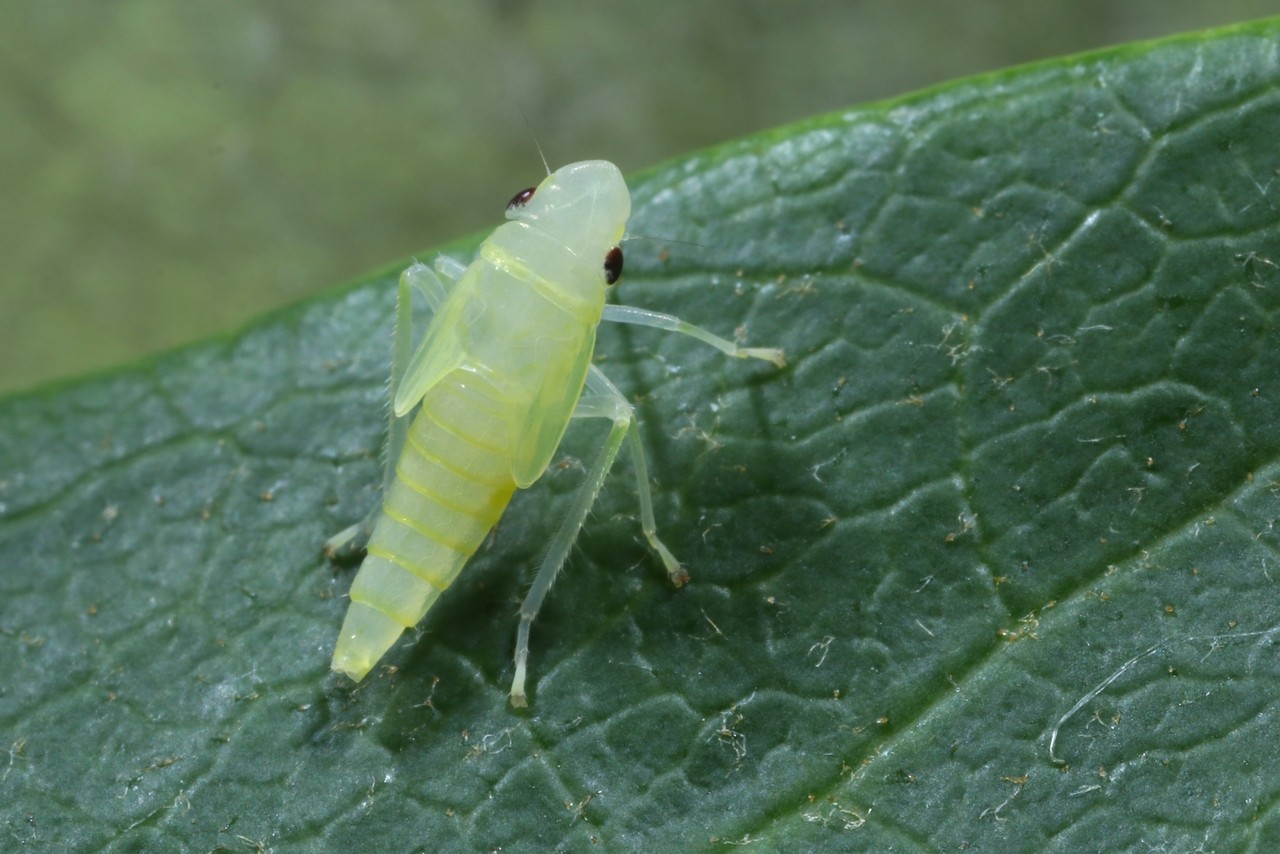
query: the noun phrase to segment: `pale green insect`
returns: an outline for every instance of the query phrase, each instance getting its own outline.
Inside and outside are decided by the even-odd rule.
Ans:
[[[764,359],[784,366],[781,349],[745,348],[671,316],[635,308],[605,304],[606,289],[622,271],[621,240],[630,211],[630,195],[618,167],[606,161],[585,161],[559,168],[535,188],[518,193],[507,208],[508,221],[487,238],[469,267],[442,257],[434,267],[449,283],[423,264],[414,264],[400,276],[392,376],[392,419],[384,504],[365,524],[353,526],[326,542],[329,553],[348,547],[372,523],[365,558],[350,591],[351,601],[330,666],[359,682],[407,628],[416,625],[455,578],[500,517],[515,489],[529,487],[547,468],[571,418],[608,418],[613,427],[588,471],[520,609],[510,702],[525,707],[529,627],[571,548],[623,441],[629,437],[636,472],[643,532],[677,587],[689,576],[657,536],[645,462],[632,406],[591,362],[597,324],[602,320],[650,326],[691,335],[732,356]],[[418,288],[436,313],[411,359],[411,287]],[[420,403],[420,411],[409,426],[408,415]]]

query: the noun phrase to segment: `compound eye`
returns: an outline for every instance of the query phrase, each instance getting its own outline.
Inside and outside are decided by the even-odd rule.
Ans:
[[[623,268],[623,254],[620,247],[614,247],[605,255],[604,265],[606,284],[611,285],[615,283],[621,276]]]
[[[507,205],[507,211],[525,206],[530,200],[534,196],[536,188],[531,187],[521,191],[514,195]]]

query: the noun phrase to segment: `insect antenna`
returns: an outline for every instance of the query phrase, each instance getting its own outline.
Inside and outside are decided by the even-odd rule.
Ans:
[[[691,241],[682,240],[666,237],[640,234],[630,233],[625,233],[620,242],[625,242],[631,240],[646,240],[678,244],[697,247],[707,249],[710,245]]]
[[[526,125],[529,129],[539,155],[547,175],[551,174],[553,170],[550,170],[548,161],[537,137],[536,132],[521,104],[516,103]]]

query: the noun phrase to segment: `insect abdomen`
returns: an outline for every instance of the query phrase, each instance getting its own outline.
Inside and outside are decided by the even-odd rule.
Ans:
[[[512,408],[499,391],[471,372],[458,369],[430,390],[411,426],[390,488],[368,544],[368,554],[350,590],[351,603],[334,654],[332,668],[360,681],[406,628],[416,625],[455,578],[501,516],[514,490],[509,443]]]

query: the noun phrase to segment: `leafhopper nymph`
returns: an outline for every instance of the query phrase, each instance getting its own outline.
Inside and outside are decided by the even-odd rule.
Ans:
[[[392,409],[384,504],[372,517],[366,555],[350,591],[351,602],[333,655],[332,668],[360,681],[408,627],[416,625],[455,578],[498,520],[515,490],[530,486],[545,472],[572,418],[604,418],[612,425],[552,542],[520,610],[510,700],[515,707],[527,705],[525,689],[529,628],[566,558],[620,448],[628,441],[637,478],[642,531],[677,587],[689,576],[656,534],[647,470],[632,405],[591,361],[600,320],[649,326],[690,335],[734,357],[763,359],[784,366],[781,349],[743,347],[669,315],[605,303],[606,289],[622,274],[623,256],[619,246],[630,212],[630,195],[619,169],[606,161],[585,161],[564,166],[510,200],[506,222],[487,237],[470,266],[442,257],[432,268],[416,263],[400,276],[392,375]],[[411,289],[421,292],[435,313],[421,343],[411,357]],[[369,525],[347,528],[325,544],[330,553],[351,545]]]

